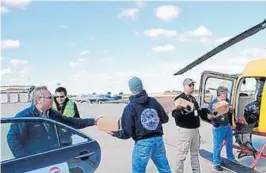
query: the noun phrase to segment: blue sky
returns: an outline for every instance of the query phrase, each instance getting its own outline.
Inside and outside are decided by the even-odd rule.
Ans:
[[[47,85],[53,92],[58,82],[68,89],[70,93],[76,94],[98,92],[103,93],[109,91],[117,92],[121,91],[128,92],[127,82],[130,77],[135,76],[142,78],[145,88],[150,92],[161,92],[167,90],[181,89],[182,80],[187,77],[191,77],[198,81],[203,70],[216,70],[229,73],[241,73],[246,63],[251,60],[266,57],[266,30],[255,35],[230,48],[185,74],[181,76],[172,76],[176,71],[229,38],[249,28],[266,19],[266,2],[177,2],[171,1],[153,2],[143,1],[121,2],[76,2],[72,1],[58,2],[40,2],[25,0],[4,0],[1,9],[2,28],[1,33],[2,46],[1,53],[1,85],[16,84],[24,84]]]

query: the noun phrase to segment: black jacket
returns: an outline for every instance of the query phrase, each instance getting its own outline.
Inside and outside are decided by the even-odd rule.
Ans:
[[[168,122],[169,118],[163,108],[158,101],[154,98],[148,96],[144,89],[142,92],[129,98],[130,102],[124,109],[121,121],[122,130],[115,132],[113,136],[122,139],[127,139],[131,137],[136,141],[142,139],[158,136],[163,136],[163,129],[162,124]]]
[[[183,128],[193,129],[194,128],[198,128],[200,125],[200,117],[201,111],[199,108],[198,102],[196,101],[195,97],[194,97],[190,95],[186,95],[185,93],[181,93],[181,94],[177,96],[174,100],[174,101],[178,99],[179,98],[181,98],[191,102],[194,103],[194,109],[190,111],[188,111],[184,108],[183,108],[180,110],[176,109],[172,111],[172,115],[175,120],[176,125]],[[194,115],[194,111],[195,109],[198,113],[198,115]]]

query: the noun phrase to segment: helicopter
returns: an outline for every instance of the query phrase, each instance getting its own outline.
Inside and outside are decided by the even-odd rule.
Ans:
[[[230,124],[234,132],[233,134],[236,141],[233,147],[239,151],[238,157],[239,159],[247,156],[253,156],[254,160],[249,167],[244,166],[248,172],[256,172],[254,169],[260,158],[266,158],[266,153],[262,153],[266,147],[266,140],[257,151],[253,145],[252,140],[252,134],[264,137],[266,137],[266,57],[248,62],[241,74],[228,74],[206,70],[202,72],[200,79],[198,103],[203,110],[205,109],[206,114],[201,115],[201,119],[206,122],[211,123],[211,121],[207,118],[207,107],[212,99],[207,95],[208,91],[217,89],[221,85],[228,88],[228,98],[233,108],[235,108],[233,113],[230,117]],[[222,51],[243,40],[259,32],[266,28],[266,18],[265,20],[241,33],[231,38],[215,48],[203,55],[174,74],[174,76],[181,75],[188,71]],[[259,108],[257,112],[258,117],[255,122],[250,121],[251,115],[245,113],[245,107],[250,103],[256,101],[258,95],[260,95],[260,101]],[[206,159],[210,161],[211,157],[206,154],[200,154]],[[236,163],[231,163],[237,167]],[[243,171],[243,169],[235,172]]]

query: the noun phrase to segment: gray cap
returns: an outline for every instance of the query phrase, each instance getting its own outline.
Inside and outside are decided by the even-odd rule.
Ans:
[[[228,88],[224,86],[219,86],[217,89],[217,95],[225,92],[228,92]]]
[[[188,84],[197,83],[195,81],[190,78],[188,78],[183,81],[183,86],[190,85]]]

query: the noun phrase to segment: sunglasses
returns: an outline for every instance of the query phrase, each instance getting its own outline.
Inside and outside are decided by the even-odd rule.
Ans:
[[[196,86],[192,83],[192,84],[187,85],[190,87],[194,86],[192,87]]]
[[[56,96],[56,98],[65,98],[65,96]]]

